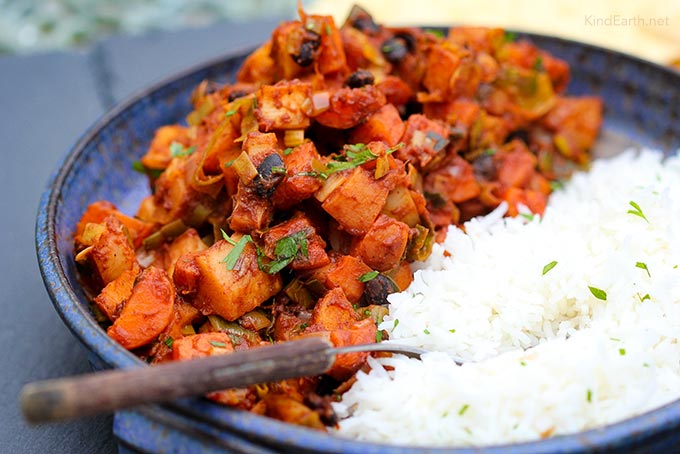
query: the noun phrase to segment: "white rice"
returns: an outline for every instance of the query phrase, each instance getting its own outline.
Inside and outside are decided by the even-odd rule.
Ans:
[[[334,408],[343,418],[338,429],[339,435],[364,440],[421,445],[481,445],[530,440],[579,431],[623,419],[680,398],[680,157],[661,161],[661,152],[629,150],[614,158],[594,162],[589,172],[576,174],[564,188],[552,194],[543,219],[503,218],[504,206],[487,216],[465,223],[466,233],[452,227],[444,243],[435,247],[431,257],[423,263],[407,291],[390,296],[390,313],[380,327],[389,331],[391,341],[454,354],[475,361],[458,367],[445,353],[430,353],[420,361],[398,356],[370,361],[371,373],[358,373],[358,380]],[[596,298],[589,286],[606,292],[606,300]],[[630,201],[638,205],[645,219],[628,211],[637,211]],[[544,267],[555,260],[556,266],[543,275]]]

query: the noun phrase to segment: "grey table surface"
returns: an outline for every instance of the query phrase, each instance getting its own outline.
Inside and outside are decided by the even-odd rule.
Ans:
[[[0,167],[2,229],[0,237],[0,297],[2,312],[0,316],[0,390],[0,453],[52,453],[87,454],[116,452],[116,443],[112,433],[112,416],[106,416],[49,426],[29,427],[22,419],[18,403],[19,391],[24,384],[36,380],[81,374],[89,371],[85,350],[58,317],[43,286],[37,263],[34,242],[35,221],[39,199],[50,175],[69,148],[88,127],[107,110],[136,91],[176,71],[211,58],[254,46],[264,41],[279,20],[248,23],[224,23],[201,29],[152,34],[141,37],[120,37],[109,39],[80,52],[56,53],[18,57],[0,57],[0,144],[3,161]]]

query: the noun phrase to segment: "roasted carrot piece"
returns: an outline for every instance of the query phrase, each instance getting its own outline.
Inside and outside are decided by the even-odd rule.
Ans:
[[[338,258],[323,272],[318,275],[322,283],[329,289],[340,288],[351,303],[357,303],[360,299],[364,291],[365,284],[357,279],[363,275],[372,271],[372,269],[358,258],[350,255],[345,255]]]
[[[503,151],[499,152],[494,155],[494,159],[497,169],[497,180],[501,185],[522,188],[526,188],[535,172],[537,160],[534,154],[530,152],[526,146],[520,140],[514,140],[503,147]]]
[[[396,158],[413,163],[417,168],[421,169],[428,165],[439,153],[444,153],[449,141],[449,131],[447,125],[438,120],[432,120],[420,114],[414,114],[409,117],[406,123],[403,138],[404,146],[395,152]]]
[[[188,128],[178,125],[168,125],[161,127],[156,131],[149,148],[147,152],[141,159],[141,163],[148,169],[165,169],[172,159],[170,147],[174,141],[186,147],[189,143]]]
[[[273,393],[266,396],[264,400],[266,407],[265,415],[286,422],[316,429],[323,430],[325,427],[320,418],[319,413],[314,411],[302,403],[284,394]]]
[[[200,252],[206,250],[208,247],[201,239],[197,231],[193,228],[189,228],[183,233],[172,241],[172,242],[168,247],[166,253],[166,262],[167,264],[166,271],[171,278],[173,275],[176,263],[179,258],[184,255],[191,252]]]
[[[396,267],[400,262],[405,252],[409,237],[409,227],[402,222],[398,221],[383,214],[380,214],[363,237],[356,237],[351,249],[352,254],[362,259],[364,263],[373,269],[381,271],[385,271]]]
[[[276,249],[278,244],[288,238],[296,236],[300,237],[299,242],[305,243],[306,254],[302,253],[298,253],[295,258],[289,265],[290,269],[295,270],[305,270],[317,268],[327,265],[331,261],[325,251],[326,243],[316,232],[315,228],[305,214],[301,212],[297,212],[291,219],[271,228],[262,235],[264,243],[264,253],[272,260],[276,259]]]
[[[336,288],[327,292],[325,296],[316,303],[307,330],[308,332],[331,331],[338,329],[344,329],[355,323],[358,319],[356,313],[341,288]]]
[[[131,294],[119,317],[107,331],[110,336],[128,350],[134,349],[150,343],[162,333],[172,320],[175,300],[175,291],[171,281],[163,270],[154,267],[150,267],[143,271],[133,289]]]
[[[141,269],[135,262],[132,268],[125,271],[104,287],[99,295],[95,297],[94,302],[97,306],[111,321],[115,321],[118,317],[121,309],[130,296],[136,279]]]
[[[304,102],[311,97],[312,87],[310,82],[294,81],[281,81],[274,85],[263,85],[256,94],[257,104],[255,115],[259,122],[261,130],[268,131],[284,129],[306,129],[310,124],[310,119],[303,108]]]
[[[271,55],[273,41],[269,40],[248,56],[239,70],[237,74],[237,81],[244,83],[272,84],[275,80],[275,72],[276,64]]]
[[[357,125],[386,104],[386,99],[384,94],[372,85],[368,85],[360,88],[342,88],[335,91],[331,94],[329,102],[329,108],[315,117],[316,121],[322,125],[337,129],[348,129]]]
[[[215,355],[232,353],[234,349],[230,338],[227,334],[218,332],[212,332],[208,333],[203,333],[187,336],[179,339],[175,339],[172,344],[173,360],[186,360]]]
[[[283,154],[283,160],[286,171],[286,177],[277,187],[273,196],[272,202],[276,208],[289,208],[310,197],[323,185],[322,181],[318,178],[310,175],[313,170],[311,162],[320,160],[320,156],[313,142],[308,140],[298,146],[290,150]]]
[[[391,104],[400,109],[404,107],[414,96],[413,92],[406,82],[395,76],[389,75],[376,84],[377,88],[384,93],[388,104]]]
[[[473,167],[469,163],[459,156],[455,155],[445,166],[435,171],[430,173],[425,177],[424,186],[425,193],[434,196],[441,197],[443,203],[449,200],[456,203],[471,199],[477,197],[480,193],[480,187],[475,177]]]
[[[355,143],[368,143],[374,141],[382,141],[391,147],[398,144],[405,130],[405,126],[396,107],[391,104],[386,104],[370,116],[361,124],[351,131],[350,142]]]
[[[128,216],[119,211],[115,205],[106,201],[98,201],[89,205],[87,209],[81,218],[76,228],[75,237],[76,242],[79,242],[87,224],[92,223],[99,224],[103,222],[108,216],[113,215],[124,225],[130,235],[135,247],[139,247],[144,239],[153,231],[154,223]]]
[[[364,169],[357,167],[347,175],[346,180],[328,196],[322,205],[324,210],[339,222],[343,229],[354,235],[365,233],[384,206],[389,190],[379,181],[374,179],[373,174]],[[356,207],[361,207],[360,211]]]
[[[336,347],[372,343],[376,342],[377,327],[372,319],[368,318],[363,320],[356,322],[346,329],[339,329],[331,331],[330,340]],[[369,353],[350,353],[346,354],[338,355],[332,367],[327,374],[336,379],[342,381],[347,379],[364,365]]]

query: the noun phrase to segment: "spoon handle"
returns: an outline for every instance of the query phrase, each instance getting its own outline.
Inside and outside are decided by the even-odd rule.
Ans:
[[[76,377],[43,381],[27,384],[21,391],[21,407],[27,421],[34,424],[79,418],[144,404],[163,402],[229,388],[234,388],[297,377],[323,374],[332,366],[335,356],[331,343],[323,338],[311,337],[305,339],[187,361],[166,363],[151,367],[142,366],[131,369],[117,369]]]

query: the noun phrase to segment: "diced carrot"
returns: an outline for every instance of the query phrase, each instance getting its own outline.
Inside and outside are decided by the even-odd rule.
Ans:
[[[349,174],[344,182],[329,195],[322,205],[323,209],[336,219],[345,230],[354,235],[365,233],[384,206],[389,191],[381,182],[374,179],[372,174],[358,166]]]
[[[396,157],[404,161],[412,162],[416,167],[421,169],[428,165],[440,152],[443,154],[449,142],[449,131],[447,125],[440,121],[436,120],[432,120],[420,114],[414,114],[409,117],[407,121],[402,141],[406,145],[395,152]]]
[[[136,279],[140,271],[139,266],[135,263],[132,268],[125,271],[104,287],[99,295],[95,297],[94,302],[101,311],[113,322],[117,319],[124,302],[130,297]]]
[[[358,318],[350,302],[349,302],[341,288],[335,288],[326,293],[324,297],[318,301],[314,308],[307,331],[311,332],[324,331],[329,331],[347,328],[356,322]]]
[[[266,131],[285,129],[304,129],[309,126],[310,120],[307,114],[303,109],[304,102],[311,97],[311,83],[296,81],[281,81],[274,85],[263,85],[256,94],[257,104],[255,115],[260,125],[260,129]]]
[[[376,339],[377,328],[372,319],[368,318],[355,323],[347,329],[339,329],[331,331],[330,338],[331,342],[337,347],[371,343],[375,343]],[[369,353],[350,353],[346,354],[338,355],[332,368],[326,373],[336,379],[342,381],[347,379],[364,365]]]
[[[140,246],[142,242],[153,230],[155,224],[151,222],[147,222],[133,217],[128,216],[119,211],[115,205],[106,201],[98,201],[90,204],[78,223],[75,234],[76,241],[78,241],[88,223],[94,223],[98,224],[104,222],[105,218],[111,215],[115,216],[127,229],[136,248]]]
[[[402,121],[398,111],[392,104],[386,104],[370,116],[362,123],[352,130],[350,137],[350,143],[368,143],[372,141],[384,141],[390,148],[398,144],[404,133],[405,129],[404,121]]]
[[[357,125],[386,104],[385,95],[371,84],[360,88],[342,88],[337,90],[331,94],[329,102],[329,108],[315,117],[316,121],[322,125],[337,129],[348,129]]]
[[[526,188],[535,172],[537,160],[534,154],[530,152],[520,140],[515,140],[504,146],[503,151],[495,154],[494,159],[497,169],[497,179],[501,185],[522,188]]]
[[[189,228],[183,233],[172,241],[172,242],[168,247],[166,253],[166,262],[168,265],[166,269],[169,276],[172,277],[174,272],[176,261],[182,256],[191,252],[200,252],[206,250],[208,247],[201,239],[197,231],[193,228]]]
[[[146,168],[153,169],[165,169],[172,159],[170,146],[174,141],[184,146],[188,145],[189,141],[187,128],[179,125],[168,125],[157,128],[147,153],[141,158],[141,162]]]
[[[297,212],[291,219],[271,228],[262,235],[264,242],[264,251],[267,256],[273,260],[277,258],[275,252],[277,244],[284,238],[302,234],[305,237],[300,241],[304,241],[306,245],[307,254],[298,253],[295,258],[289,266],[292,270],[305,270],[317,268],[327,265],[331,261],[325,251],[326,243],[316,232],[315,228],[311,223],[307,216],[301,212]]]
[[[135,253],[122,223],[115,216],[111,215],[106,218],[102,224],[105,228],[103,232],[97,239],[91,248],[89,258],[95,267],[103,285],[110,283],[127,270],[132,269],[137,263]]]
[[[179,339],[175,339],[172,344],[173,360],[186,360],[215,355],[228,354],[234,351],[230,338],[227,334],[218,332],[212,332],[208,333],[204,333],[187,336]]]
[[[373,270],[358,258],[347,254],[337,259],[329,266],[321,280],[328,289],[340,288],[350,302],[357,303],[363,295],[365,284],[358,280],[361,276]]]
[[[175,291],[171,281],[163,270],[154,267],[150,267],[143,271],[134,287],[130,296],[119,317],[107,331],[110,336],[128,350],[134,349],[150,343],[161,334],[172,320],[175,297]]]
[[[319,178],[309,175],[313,171],[311,163],[316,160],[320,160],[320,156],[313,142],[308,140],[283,155],[283,160],[287,173],[285,179],[278,185],[272,198],[272,202],[276,208],[281,208],[285,209],[295,206],[300,202],[311,197],[323,184]]]
[[[409,227],[405,224],[381,213],[377,218],[364,236],[356,238],[351,249],[352,254],[362,259],[364,263],[373,269],[381,271],[385,271],[393,268],[397,266],[404,255],[409,237]]]

